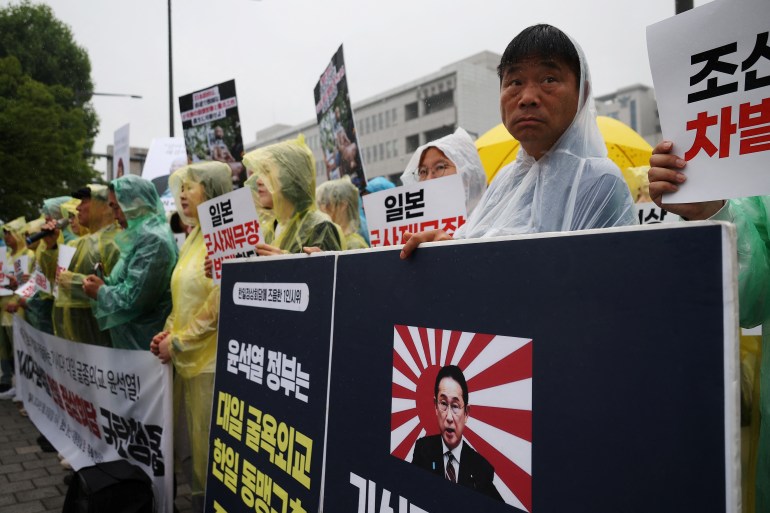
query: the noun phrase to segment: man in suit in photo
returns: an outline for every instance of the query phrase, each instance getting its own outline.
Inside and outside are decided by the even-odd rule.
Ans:
[[[412,463],[456,483],[479,491],[496,500],[503,500],[493,483],[494,469],[490,463],[463,440],[463,433],[470,411],[468,400],[468,387],[461,369],[453,364],[441,368],[436,378],[434,389],[434,405],[440,433],[417,439],[413,453]]]

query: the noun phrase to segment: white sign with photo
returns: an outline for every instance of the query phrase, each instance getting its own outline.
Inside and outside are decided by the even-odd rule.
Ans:
[[[118,178],[124,175],[130,174],[130,152],[129,137],[130,125],[126,124],[114,132],[113,161],[112,178]]]

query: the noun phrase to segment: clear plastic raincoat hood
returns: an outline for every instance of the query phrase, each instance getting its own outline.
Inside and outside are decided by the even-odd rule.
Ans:
[[[498,173],[466,224],[454,234],[454,238],[473,238],[515,234],[576,230],[638,224],[628,188],[617,166],[607,158],[607,150],[597,124],[590,73],[583,51],[577,43],[571,39],[579,56],[581,73],[579,91],[578,110],[571,124],[553,146],[537,161],[521,148],[515,161]]]
[[[477,150],[473,141],[467,132],[462,128],[458,128],[454,133],[428,143],[418,148],[413,155],[401,177],[401,181],[405,185],[415,183],[420,180],[418,173],[420,160],[424,152],[429,148],[434,147],[442,151],[456,167],[458,173],[461,177],[465,191],[466,207],[469,216],[478,203],[487,187],[485,172]]]

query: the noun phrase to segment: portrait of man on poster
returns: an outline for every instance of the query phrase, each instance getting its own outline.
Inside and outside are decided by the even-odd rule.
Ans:
[[[504,501],[493,483],[494,469],[492,465],[463,439],[463,432],[470,413],[470,406],[468,402],[468,386],[461,369],[455,365],[448,365],[440,368],[435,381],[433,401],[440,434],[422,437],[416,441],[413,453],[412,463],[450,481],[476,490],[496,500]]]

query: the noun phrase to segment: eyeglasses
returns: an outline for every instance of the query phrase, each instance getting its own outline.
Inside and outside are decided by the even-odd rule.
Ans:
[[[455,403],[451,404],[451,405],[445,401],[441,400],[436,402],[438,409],[442,412],[446,412],[449,408],[454,416],[458,415],[465,410],[465,407]]]
[[[440,162],[436,164],[431,168],[426,167],[428,166],[420,167],[417,172],[419,180],[420,181],[428,180],[431,175],[434,178],[438,178],[444,176],[447,170],[455,167],[454,165],[447,162]]]

